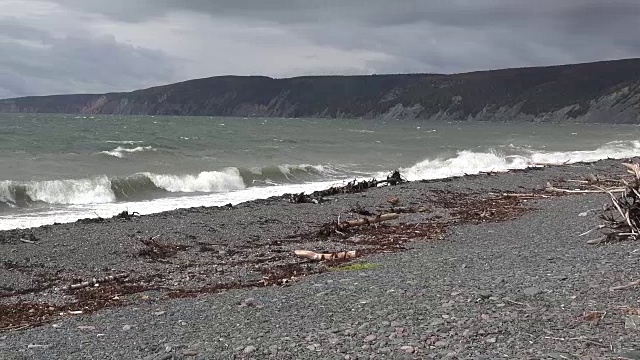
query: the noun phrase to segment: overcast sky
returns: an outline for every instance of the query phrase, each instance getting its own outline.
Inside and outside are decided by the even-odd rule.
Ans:
[[[315,74],[358,74],[419,72],[452,73],[488,69],[583,62],[634,57],[640,57],[640,6],[638,0],[0,0],[0,98],[30,95],[118,91],[130,90],[195,78],[230,74],[281,77]]]

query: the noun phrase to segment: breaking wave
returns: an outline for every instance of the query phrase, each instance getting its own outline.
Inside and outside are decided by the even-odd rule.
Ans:
[[[109,203],[124,201],[140,201],[169,196],[173,193],[218,193],[244,189],[253,186],[301,183],[325,180],[331,177],[333,172],[328,170],[326,166],[316,165],[284,165],[278,166],[250,169],[227,168],[219,171],[206,171],[195,174],[158,174],[146,172],[134,174],[126,177],[113,177],[101,176],[84,179],[70,179],[20,182],[4,180],[0,182],[0,209],[27,207],[39,204],[74,205]]]
[[[459,151],[455,156],[448,158],[440,158],[424,160],[408,168],[399,170],[409,180],[434,179],[471,174],[477,174],[481,172],[495,172],[512,170],[538,166],[542,164],[566,164],[580,162],[590,162],[610,158],[621,159],[634,157],[640,155],[640,141],[633,141],[616,141],[608,143],[594,150],[555,152],[548,152],[535,150],[525,147],[509,146],[510,150],[492,150],[485,152],[476,152],[467,150]]]

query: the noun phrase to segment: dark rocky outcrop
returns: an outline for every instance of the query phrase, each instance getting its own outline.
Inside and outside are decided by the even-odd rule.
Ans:
[[[485,71],[450,75],[432,74],[411,74],[356,76],[311,76],[282,79],[254,76],[224,76],[193,80],[125,93],[41,96],[0,100],[0,112],[30,112],[102,114],[191,115],[228,116],[366,118],[444,120],[518,121],[561,122],[640,123],[640,59],[627,59],[583,64]]]

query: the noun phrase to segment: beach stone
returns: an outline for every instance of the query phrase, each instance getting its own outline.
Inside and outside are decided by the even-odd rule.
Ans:
[[[525,295],[530,296],[535,296],[543,292],[542,291],[542,290],[536,287],[528,287],[523,291]]]
[[[640,330],[640,316],[636,315],[632,315],[634,316],[628,316],[625,320],[625,329]]]
[[[261,308],[262,306],[261,302],[254,298],[247,298],[242,302],[240,306],[243,307],[254,307]]]
[[[414,347],[406,345],[400,348],[400,350],[406,353],[413,353],[415,351]]]
[[[131,325],[124,325],[122,328],[123,331],[128,331],[132,329],[134,327]]]
[[[492,293],[488,291],[482,291],[478,293],[479,298],[482,299],[489,299],[492,295]]]
[[[245,347],[243,351],[245,354],[249,354],[254,352],[258,349],[254,346],[249,346]]]
[[[369,335],[364,338],[364,342],[370,342],[374,341],[377,337],[378,336],[372,334],[370,335]]]
[[[640,360],[640,351],[636,351],[630,350],[632,351],[624,351],[620,353],[618,358],[628,360]]]

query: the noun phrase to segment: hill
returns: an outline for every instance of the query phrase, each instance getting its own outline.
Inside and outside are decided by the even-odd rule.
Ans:
[[[447,75],[439,74],[411,74],[352,76],[310,76],[280,79],[256,76],[221,76],[194,80],[125,93],[63,95],[28,97],[0,100],[0,112],[111,114],[238,116],[243,117],[312,117],[414,119],[454,121],[458,120],[629,123],[640,123],[640,58],[581,64],[496,70]]]

